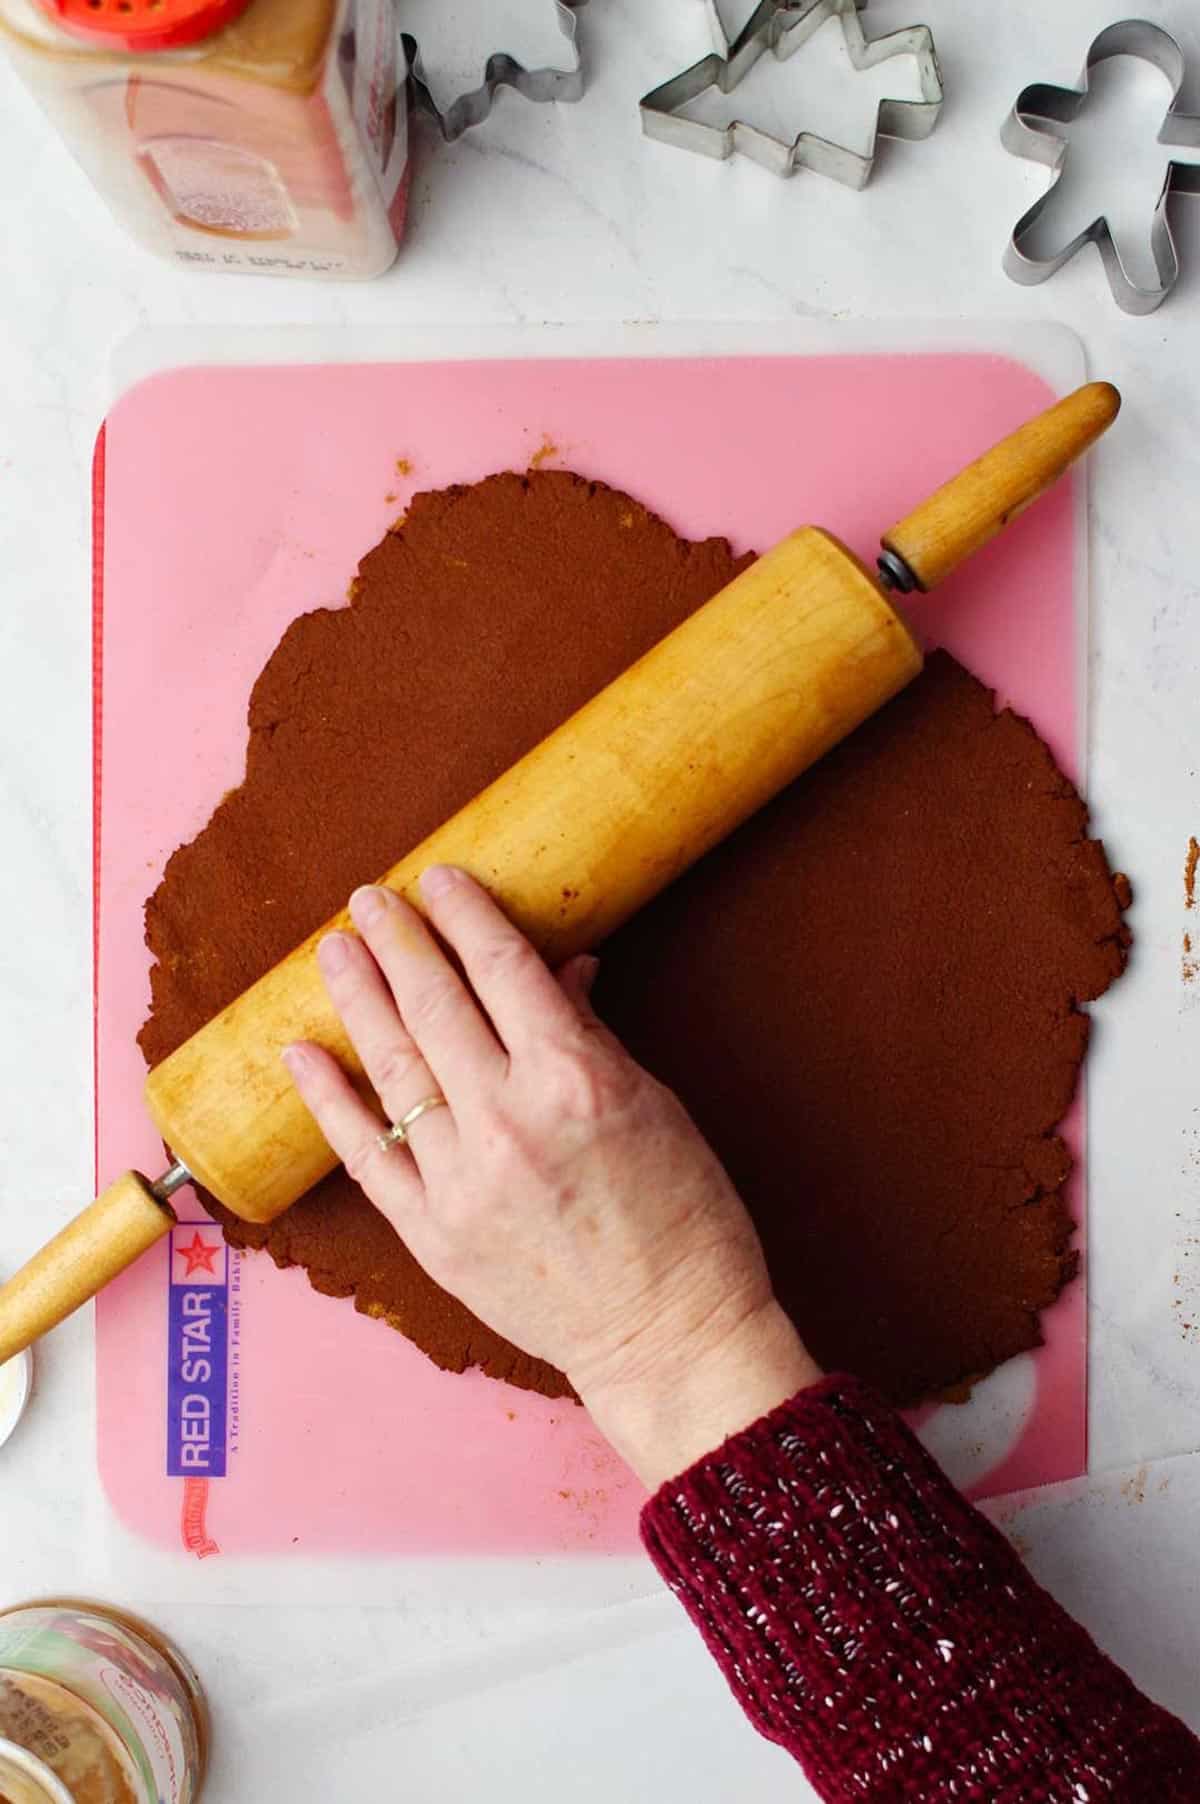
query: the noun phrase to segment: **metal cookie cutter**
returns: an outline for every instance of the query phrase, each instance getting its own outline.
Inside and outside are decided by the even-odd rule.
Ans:
[[[1200,117],[1184,114],[1177,106],[1185,72],[1185,58],[1180,44],[1163,29],[1148,21],[1133,19],[1115,23],[1100,33],[1090,47],[1078,89],[1037,83],[1022,90],[1002,131],[1002,142],[1011,153],[1046,164],[1055,174],[1049,188],[1015,225],[1004,259],[1005,272],[1015,281],[1029,286],[1047,280],[1088,242],[1097,244],[1114,298],[1127,313],[1144,314],[1155,310],[1169,294],[1180,274],[1179,259],[1168,217],[1168,205],[1173,194],[1200,194],[1200,164],[1168,161],[1161,193],[1151,222],[1151,247],[1158,275],[1157,286],[1143,287],[1129,275],[1104,214],[1094,220],[1061,250],[1050,257],[1036,257],[1025,247],[1057,186],[1066,161],[1070,140],[1053,127],[1073,123],[1087,103],[1091,70],[1115,56],[1135,56],[1158,67],[1172,84],[1172,99],[1157,139],[1162,145],[1200,150]]]
[[[482,123],[489,116],[496,91],[502,86],[514,87],[527,100],[541,103],[554,101],[575,102],[584,97],[585,81],[577,40],[578,27],[575,8],[586,0],[553,0],[557,21],[570,50],[568,67],[530,69],[506,52],[499,51],[487,58],[482,85],[458,96],[447,108],[439,107],[432,93],[418,42],[411,34],[403,34],[411,81],[419,104],[437,123],[445,142],[453,142],[469,129]]]
[[[868,40],[857,15],[868,0],[760,0],[743,30],[730,43],[714,0],[705,0],[717,50],[643,97],[640,106],[644,134],[664,142],[723,160],[738,150],[782,177],[805,168],[856,189],[864,188],[873,171],[879,136],[917,140],[928,137],[937,123],[944,100],[944,87],[931,31],[922,24]],[[714,86],[725,95],[733,91],[767,50],[783,61],[797,51],[831,18],[838,17],[853,67],[860,72],[902,54],[917,59],[921,96],[918,100],[881,99],[866,154],[804,131],[789,143],[738,119],[723,128],[682,116],[682,110]]]

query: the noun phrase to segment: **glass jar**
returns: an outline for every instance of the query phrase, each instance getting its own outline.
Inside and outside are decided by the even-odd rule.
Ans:
[[[340,278],[371,277],[391,266],[403,235],[409,175],[407,65],[394,0],[0,0],[0,34],[19,71],[121,222],[147,247],[195,269]]]
[[[70,1600],[51,1600],[0,1613],[0,1797],[26,1804],[174,1804],[194,1804],[200,1793],[207,1759],[208,1717],[198,1677],[174,1645],[139,1619],[104,1606]]]

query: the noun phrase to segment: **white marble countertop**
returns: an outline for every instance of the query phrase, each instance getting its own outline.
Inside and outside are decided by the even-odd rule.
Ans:
[[[91,1172],[89,463],[113,345],[138,326],[333,324],[354,328],[461,322],[464,346],[476,322],[718,318],[757,322],[769,348],[773,324],[796,316],[1064,321],[1082,337],[1094,373],[1114,379],[1126,395],[1120,428],[1093,458],[1090,802],[1114,864],[1134,876],[1137,953],[1129,975],[1099,1008],[1091,1069],[1092,1482],[1044,1494],[1021,1510],[1020,1539],[1036,1570],[1157,1694],[1200,1726],[1200,1565],[1192,1529],[1199,1506],[1200,1338],[1200,986],[1183,983],[1184,861],[1189,834],[1200,833],[1196,703],[1200,690],[1200,454],[1200,231],[1177,204],[1185,277],[1161,313],[1139,320],[1118,312],[1091,251],[1040,290],[1012,287],[998,268],[1007,232],[1046,178],[1000,150],[997,131],[1018,90],[1032,79],[1075,80],[1092,34],[1112,18],[1105,0],[1010,0],[1001,17],[990,0],[873,0],[866,18],[873,33],[926,18],[936,34],[949,92],[944,118],[928,144],[886,146],[875,183],[859,195],[806,175],[784,184],[744,160],[713,164],[640,140],[636,96],[707,49],[703,6],[593,0],[580,21],[591,86],[582,106],[538,108],[507,94],[488,124],[449,151],[422,139],[409,242],[390,276],[361,288],[198,276],[152,262],[123,239],[7,69],[0,68],[0,183],[6,200],[0,282],[0,807],[6,848],[0,878],[0,1267],[11,1268],[88,1196]],[[552,1671],[556,1651],[496,1670],[505,1623],[479,1609],[450,1624],[479,1672],[471,1694],[436,1710],[388,1677],[419,1628],[402,1612],[296,1605],[267,1613],[193,1602],[155,1609],[203,1666],[219,1720],[213,1804],[261,1798],[412,1797],[536,1796],[798,1797],[793,1770],[748,1732],[665,1598],[597,1623],[588,1663]],[[0,1461],[0,1598],[88,1589],[93,1516],[89,1322],[79,1319],[41,1347],[34,1404]],[[1143,74],[1127,94],[1132,133],[1088,140],[1115,187],[1114,212],[1144,222],[1161,85]],[[1200,112],[1200,29],[1180,1],[1145,0],[1141,11],[1181,34],[1196,72],[1186,97]],[[559,48],[547,4],[523,8],[531,53]],[[746,108],[769,107],[800,68],[787,64]],[[147,733],[171,729],[169,696]]]

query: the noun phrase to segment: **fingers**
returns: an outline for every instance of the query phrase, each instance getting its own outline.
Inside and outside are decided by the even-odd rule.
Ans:
[[[591,994],[601,964],[598,959],[588,955],[580,955],[563,966],[557,974],[557,982],[574,1009],[581,1025],[591,1038],[593,1045],[602,1044],[621,1059],[628,1060],[630,1056],[621,1042],[595,1010],[591,1001]]]
[[[390,1122],[399,1122],[414,1106],[437,1092],[440,1087],[401,1020],[389,988],[370,950],[351,934],[333,933],[322,939],[317,956],[326,987]],[[432,1157],[455,1136],[449,1112],[440,1112],[439,1120],[413,1138],[412,1150],[417,1159]]]
[[[505,1055],[472,996],[419,915],[402,898],[384,887],[360,889],[351,899],[350,912],[391,993],[401,1023],[454,1111],[469,1105],[480,1092],[502,1079],[506,1066]]]
[[[459,957],[468,978],[505,1046],[513,1055],[533,1049],[540,1041],[578,1032],[578,1012],[538,953],[469,874],[450,866],[434,866],[421,877],[421,891],[433,924]]]
[[[350,1175],[399,1232],[403,1232],[402,1221],[421,1198],[423,1186],[416,1165],[401,1149],[384,1151],[378,1142],[384,1126],[355,1090],[339,1063],[321,1047],[302,1042],[284,1049],[283,1059],[300,1095],[328,1143]]]
[[[592,1006],[590,997],[599,969],[599,959],[586,955],[581,955],[571,960],[558,971],[557,980],[560,988],[571,1004],[579,1018],[589,1025],[599,1024],[599,1019]]]

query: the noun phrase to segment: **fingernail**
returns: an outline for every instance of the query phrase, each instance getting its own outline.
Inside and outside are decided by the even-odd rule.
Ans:
[[[377,924],[388,910],[390,898],[389,892],[379,886],[366,886],[357,890],[350,899],[350,913],[356,924],[364,928]]]
[[[349,953],[346,937],[339,933],[331,933],[323,938],[318,946],[317,955],[319,966],[326,975],[336,975],[344,969],[348,961]]]
[[[309,1060],[306,1048],[297,1043],[284,1047],[280,1056],[288,1071],[295,1077],[299,1076],[309,1067]]]
[[[466,874],[456,867],[444,865],[436,865],[427,869],[420,877],[420,885],[423,895],[430,900],[436,900],[462,884]]]

